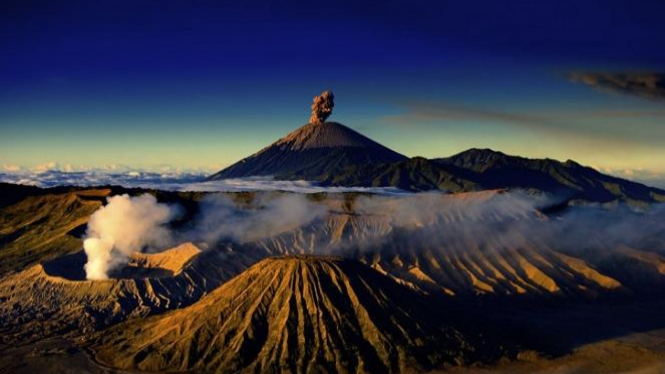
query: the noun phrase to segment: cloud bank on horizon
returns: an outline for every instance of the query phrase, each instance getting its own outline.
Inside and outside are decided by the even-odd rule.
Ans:
[[[663,109],[660,103],[593,93],[586,85],[568,83],[568,72],[589,70],[583,78],[587,84],[623,92],[662,98],[665,49],[653,47],[662,44],[664,1],[632,1],[494,2],[398,1],[383,2],[379,13],[355,1],[304,3],[300,6],[254,6],[246,2],[210,2],[209,6],[182,4],[159,6],[149,24],[135,15],[135,3],[97,2],[51,2],[49,12],[10,1],[0,16],[2,58],[0,104],[0,163],[27,165],[56,158],[95,165],[120,162],[130,164],[166,162],[192,168],[206,168],[208,159],[226,164],[237,160],[306,119],[304,110],[313,89],[332,88],[337,95],[336,118],[373,136],[381,143],[404,154],[436,157],[473,147],[487,147],[532,157],[569,158],[616,168],[642,167],[663,171]],[[387,127],[384,118],[402,113],[401,101],[426,103],[433,100],[449,105],[445,111],[419,110],[400,128]],[[321,100],[315,103],[315,119],[320,122],[332,109],[332,101]],[[321,14],[326,15],[327,28],[311,33]],[[612,69],[622,74],[598,74],[603,69]]]
[[[314,182],[301,180],[295,181],[285,181],[275,180],[269,177],[257,177],[201,182],[208,175],[203,173],[162,173],[133,171],[118,173],[114,172],[86,171],[67,172],[58,170],[49,170],[42,172],[17,173],[7,172],[0,172],[0,182],[35,186],[45,188],[64,186],[86,187],[115,185],[130,188],[141,188],[171,191],[222,192],[267,191],[282,191],[302,193],[335,192],[360,192],[384,194],[403,194],[409,192],[393,187],[329,187],[321,186]]]

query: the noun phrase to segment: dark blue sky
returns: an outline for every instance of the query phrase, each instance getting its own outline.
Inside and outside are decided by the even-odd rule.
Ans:
[[[89,167],[117,164],[148,168],[165,166],[213,169],[242,158],[307,121],[311,97],[325,89],[334,89],[338,101],[331,120],[342,122],[407,155],[444,156],[472,147],[489,147],[533,157],[572,158],[602,168],[665,173],[665,109],[660,96],[645,97],[569,80],[571,73],[657,73],[665,68],[665,1],[386,1],[382,2],[210,1],[154,1],[3,1],[0,16],[0,164],[29,168],[48,161]]]

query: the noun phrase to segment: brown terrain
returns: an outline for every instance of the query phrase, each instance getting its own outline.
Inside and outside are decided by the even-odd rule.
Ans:
[[[649,228],[650,237],[621,241],[596,229],[584,231],[584,242],[574,246],[557,228],[567,217],[528,205],[512,194],[499,190],[426,197],[423,206],[442,204],[447,208],[409,214],[399,199],[352,194],[319,194],[306,197],[311,203],[324,205],[330,213],[302,226],[243,241],[223,241],[213,246],[189,241],[159,253],[135,253],[127,265],[113,272],[110,280],[86,281],[81,240],[88,217],[103,204],[111,189],[78,189],[35,194],[0,209],[1,270],[0,275],[0,368],[3,372],[74,371],[105,372],[117,368],[124,370],[218,372],[258,371],[397,372],[446,370],[460,373],[517,372],[623,372],[658,373],[664,361],[665,343],[662,296],[665,284],[665,229],[657,217],[637,214],[641,224]],[[180,202],[185,207],[195,206],[200,196],[163,196],[157,198]],[[252,201],[254,194],[235,194],[234,202]],[[188,210],[185,222],[197,214]]]
[[[147,371],[174,370],[198,370],[223,373],[253,372],[398,372],[407,369],[430,369],[446,363],[455,364],[469,363],[486,356],[499,356],[499,347],[485,347],[479,336],[468,336],[456,329],[452,317],[424,315],[427,308],[419,295],[366,266],[354,261],[339,258],[286,256],[263,260],[191,306],[165,315],[143,320],[136,320],[104,332],[99,345],[94,348],[97,359],[114,367],[137,368]]]

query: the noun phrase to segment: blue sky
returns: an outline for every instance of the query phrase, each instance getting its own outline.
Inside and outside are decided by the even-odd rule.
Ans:
[[[665,172],[665,102],[660,79],[665,60],[665,4],[661,1],[575,1],[549,2],[527,1],[388,1],[384,2],[210,1],[174,2],[150,1],[5,1],[0,12],[0,151],[0,164],[7,169],[29,169],[49,161],[89,168],[115,164],[147,169],[168,167],[212,171],[247,156],[306,122],[312,97],[327,88],[336,93],[336,108],[330,120],[341,122],[408,156],[442,157],[473,147],[487,147],[522,156],[571,159],[615,173],[657,177]],[[657,83],[651,93],[623,88],[626,73],[656,77]],[[610,80],[571,79],[574,74],[609,74]]]

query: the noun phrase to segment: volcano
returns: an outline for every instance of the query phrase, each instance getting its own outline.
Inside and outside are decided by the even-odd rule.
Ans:
[[[324,123],[310,123],[303,126],[258,152],[209,177],[207,180],[214,180],[263,176],[268,176],[285,180],[300,179],[314,181],[322,181],[350,167],[367,166],[403,161],[408,158],[372,140],[342,124],[334,122]]]
[[[111,366],[152,371],[171,370],[227,373],[250,372],[403,372],[406,368],[430,370],[446,363],[467,363],[481,358],[477,356],[479,345],[488,343],[477,335],[464,333],[453,325],[454,318],[440,311],[435,318],[425,313],[428,309],[419,294],[367,266],[353,260],[331,257],[287,256],[263,260],[189,307],[153,318],[129,321],[104,332],[95,350],[99,360]],[[494,350],[483,346],[483,355],[501,350],[497,345]]]
[[[426,159],[421,157],[409,158],[391,150],[344,125],[334,122],[307,124],[260,151],[207,178],[210,181],[233,178],[270,177],[280,180],[303,180],[317,182],[325,186],[358,187],[394,187],[413,192],[434,190],[452,192],[463,192],[502,189],[522,189],[542,192],[566,199],[599,203],[622,201],[635,205],[656,203],[665,201],[665,191],[634,182],[604,174],[571,160],[565,162],[549,159],[531,159],[509,155],[488,149],[471,149],[447,158]]]
[[[279,180],[302,180],[316,182],[324,186],[355,187],[395,187],[412,192],[435,190],[450,192],[463,192],[498,189],[522,189],[543,192],[565,199],[599,203],[622,201],[637,206],[665,201],[665,191],[604,174],[571,160],[564,162],[548,159],[530,159],[508,155],[488,149],[471,149],[447,158],[426,159],[422,157],[408,158],[337,122],[324,122],[332,112],[334,96],[329,90],[321,95],[315,97],[310,122],[258,152],[208,177],[205,181],[254,177],[270,177]]]

